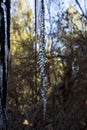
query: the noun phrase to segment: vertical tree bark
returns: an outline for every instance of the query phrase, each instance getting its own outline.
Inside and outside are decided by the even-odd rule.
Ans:
[[[7,130],[7,90],[8,74],[8,66],[9,58],[10,42],[10,0],[1,0],[0,3],[0,130]]]

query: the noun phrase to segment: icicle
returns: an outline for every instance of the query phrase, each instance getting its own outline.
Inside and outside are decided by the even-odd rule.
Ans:
[[[3,68],[0,62],[0,90],[2,93],[2,88],[3,76]]]
[[[0,56],[0,130],[2,130],[3,127],[3,111],[2,111],[2,90],[3,90],[3,65],[2,65],[1,56]],[[0,15],[0,28],[1,28],[1,19],[2,19],[2,15]],[[0,43],[0,53],[1,53],[1,43]],[[1,54],[0,54],[1,55]]]
[[[0,28],[1,26],[1,22],[2,16],[0,14]]]
[[[7,61],[9,52],[8,50],[8,46],[7,33],[7,9],[5,4],[6,0],[3,0],[3,3],[1,5],[2,8],[4,13],[4,18],[5,26],[4,24],[5,28],[5,63],[6,67],[5,65],[6,69],[5,67],[6,71],[6,77],[7,75],[7,63],[8,59]]]
[[[9,52],[8,45],[8,41],[7,26],[7,8],[5,4],[6,4],[6,0],[3,0],[1,4],[1,8],[3,9],[3,16],[0,18],[3,18],[4,22],[4,26],[3,24],[4,28],[4,32],[2,32],[5,37],[3,40],[4,40],[4,46],[3,44],[4,48],[1,48],[1,51],[4,51],[4,55],[3,59],[4,57],[3,61],[1,58],[0,60],[2,60],[0,64],[1,64],[0,67],[0,97],[1,95],[0,100],[0,123],[1,127],[0,125],[0,130],[4,129],[5,130],[7,129],[6,126],[7,125],[6,122],[7,124],[6,119],[7,119],[6,116],[7,118],[6,111],[6,107],[4,107],[2,103],[3,101],[1,100],[4,100],[4,96],[2,90],[3,92],[5,88],[2,87],[4,87],[4,82],[3,81],[4,79],[5,78],[6,85],[5,86],[6,88],[7,83],[7,79],[8,75],[7,73],[8,69],[7,71],[8,61]],[[4,69],[3,67],[4,65]],[[4,77],[3,79],[3,75]]]
[[[45,66],[46,61],[45,52],[45,32],[44,17],[44,12],[45,14],[44,5],[44,0],[41,0],[41,4],[40,17],[40,27],[41,39],[39,47],[39,61],[40,71],[41,85],[41,93],[43,104],[43,114],[45,120],[46,106],[47,101],[46,96],[46,81]]]
[[[37,36],[38,34],[37,29],[38,31],[37,26],[37,14],[38,4],[38,0],[33,1],[35,2],[35,6],[34,4],[35,8],[35,13],[34,11],[35,15],[35,45],[34,43],[35,47],[34,50],[35,48],[35,54],[34,52],[35,56],[35,80],[34,85],[37,93]],[[36,102],[37,101],[37,97],[35,97]]]
[[[3,117],[2,104],[2,91],[3,87],[2,89],[3,81],[3,68],[0,62],[0,129],[4,128],[3,127]]]

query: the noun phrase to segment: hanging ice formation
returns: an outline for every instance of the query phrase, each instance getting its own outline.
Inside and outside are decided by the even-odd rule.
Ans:
[[[38,3],[38,0],[33,1],[35,2],[35,6],[34,4],[35,8],[35,11],[34,9],[35,12],[34,11],[35,14],[35,45],[34,43],[35,49],[35,80],[34,84],[36,92],[37,92],[37,34],[38,36],[37,27],[37,16],[38,12],[37,14],[38,6],[37,7]],[[36,96],[36,100],[37,102],[37,98]]]
[[[46,59],[45,54],[45,24],[44,17],[45,13],[44,0],[39,1],[41,2],[40,5],[40,36],[41,36],[39,48],[39,61],[40,71],[41,85],[41,93],[43,105],[43,114],[45,120],[46,106],[47,101],[46,96],[46,81],[45,66]]]
[[[10,37],[10,33],[9,29],[10,31],[9,25],[10,27],[10,0],[1,0],[0,3],[0,130],[7,130],[7,89],[8,73],[8,68],[9,52],[10,47],[9,42],[10,44],[9,40],[10,42],[9,35]]]

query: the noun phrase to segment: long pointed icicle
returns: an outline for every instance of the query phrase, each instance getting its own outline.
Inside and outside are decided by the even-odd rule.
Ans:
[[[43,104],[43,114],[45,120],[46,106],[47,101],[46,96],[46,81],[45,66],[46,59],[45,54],[45,26],[44,21],[45,23],[44,18],[45,11],[44,4],[44,0],[41,0],[41,4],[40,15],[40,34],[41,32],[40,36],[41,34],[41,39],[39,47],[39,57],[40,61],[39,59],[40,70],[41,84],[41,93]]]
[[[0,9],[1,8],[3,13],[0,15],[4,15],[2,16],[0,16],[0,25],[1,33],[4,35],[1,35],[0,52],[2,57],[0,57],[0,130],[7,130],[7,122],[6,107],[7,109],[6,105],[7,101],[6,102],[7,98],[7,88],[8,72],[8,61],[9,55],[8,40],[8,35],[7,31],[8,31],[7,14],[8,13],[7,11],[6,2],[7,2],[6,0],[2,0],[1,5]],[[1,20],[2,18],[3,20],[3,21]]]
[[[3,68],[1,64],[1,60],[0,63],[0,130],[2,130],[3,126],[3,117],[2,104],[2,90],[3,78]]]
[[[36,94],[37,92],[37,36],[38,34],[37,29],[38,31],[37,26],[37,14],[38,4],[38,0],[33,1],[35,2],[35,82]],[[37,97],[36,100],[37,102]]]
[[[2,107],[2,100],[1,102],[2,98],[2,91],[3,77],[3,68],[1,58],[0,59],[0,130],[3,128],[3,120]],[[1,24],[2,14],[0,14],[0,29],[1,29]],[[1,41],[0,43],[0,54],[1,52]],[[0,30],[0,31],[1,31],[1,30]]]
[[[3,0],[3,3],[1,5],[3,9],[4,14],[4,18],[5,26],[4,24],[5,28],[5,59],[6,71],[6,77],[7,75],[7,61],[9,52],[8,49],[8,45],[7,32],[7,9],[5,4],[6,0]]]

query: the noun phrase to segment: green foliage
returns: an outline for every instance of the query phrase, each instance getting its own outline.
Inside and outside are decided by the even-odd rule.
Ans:
[[[34,77],[35,71],[34,50],[34,35],[33,18],[33,14],[31,9],[27,8],[27,3],[23,0],[21,1],[16,2],[16,7],[15,12],[12,12],[11,21],[11,66],[9,82],[9,111],[14,111],[16,105],[16,110],[15,116],[19,113],[22,119],[22,116],[23,115],[25,115],[25,111],[26,109],[30,109],[30,106],[34,97],[34,94],[36,90],[34,88]],[[20,124],[14,127],[16,130],[18,126],[19,127],[21,128]],[[8,125],[11,127],[12,123]],[[23,124],[23,120],[21,123]],[[23,118],[24,120],[26,117]],[[11,118],[11,116],[8,117]],[[25,6],[23,5],[26,4]],[[11,120],[14,118],[10,119]],[[12,6],[14,6],[13,4]]]
[[[76,130],[83,129],[87,128],[87,120],[86,122],[87,116],[86,112],[87,102],[87,88],[86,86],[87,82],[86,77],[87,79],[87,43],[86,45],[87,37],[87,26],[85,20],[81,16],[79,12],[77,11],[73,5],[70,5],[66,12],[63,12],[62,20],[58,19],[55,23],[58,28],[54,32],[53,31],[49,37],[47,34],[46,41],[47,45],[53,44],[55,48],[50,49],[46,48],[46,55],[47,59],[45,68],[47,77],[47,98],[48,102],[47,106],[46,121],[47,125],[46,127],[42,119],[42,109],[40,93],[40,72],[38,64],[35,61],[34,47],[35,41],[34,35],[33,14],[31,9],[27,8],[26,2],[23,0],[21,1],[16,1],[16,10],[12,12],[11,35],[11,68],[9,82],[9,109],[10,113],[14,114],[15,109],[17,110],[15,114],[14,118],[20,118],[19,123],[12,129],[23,129],[23,127],[27,130],[32,129],[30,130],[42,129],[42,125],[44,127],[43,129],[46,130],[52,129],[53,130],[60,130],[58,129],[67,130],[72,129]],[[38,36],[37,41],[39,45],[40,36]],[[13,118],[10,114],[9,118],[12,122]],[[38,62],[38,49],[37,51],[36,57]],[[10,122],[10,129],[11,128],[13,124]],[[57,47],[58,44],[62,46]],[[17,120],[14,122],[16,123],[19,121]],[[51,39],[53,41],[50,41],[50,37]],[[36,71],[35,69],[36,66]]]

